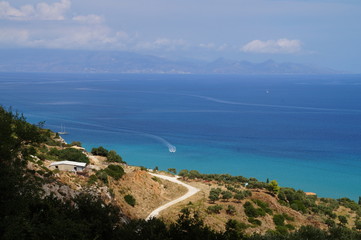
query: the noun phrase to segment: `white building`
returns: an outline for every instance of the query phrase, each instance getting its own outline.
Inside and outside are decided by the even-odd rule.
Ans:
[[[66,160],[64,161],[60,161],[54,162],[49,165],[49,169],[53,170],[58,169],[62,171],[76,171],[74,172],[82,171],[85,169],[86,165],[86,163],[80,162],[70,161]]]

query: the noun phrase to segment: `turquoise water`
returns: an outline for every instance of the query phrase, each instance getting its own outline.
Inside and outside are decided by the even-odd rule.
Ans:
[[[59,132],[62,124],[70,134],[63,137],[68,141],[81,141],[88,150],[101,145],[109,149],[116,149],[129,164],[164,169],[170,168],[183,169],[196,169],[205,173],[227,173],[249,177],[255,177],[260,180],[276,179],[281,186],[288,186],[314,192],[323,197],[347,197],[357,200],[361,192],[361,75],[311,76],[275,76],[173,75],[49,74],[0,73],[0,103],[4,106],[11,106],[24,114],[31,122],[46,121],[46,127]]]

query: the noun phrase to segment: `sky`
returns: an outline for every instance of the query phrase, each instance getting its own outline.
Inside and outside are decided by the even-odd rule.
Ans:
[[[361,73],[361,0],[100,0],[18,0],[0,1],[0,49],[26,48],[71,49],[127,51],[153,55],[175,59],[191,59],[211,61],[220,58],[261,62],[270,59],[281,62],[294,62],[326,67],[352,73]]]

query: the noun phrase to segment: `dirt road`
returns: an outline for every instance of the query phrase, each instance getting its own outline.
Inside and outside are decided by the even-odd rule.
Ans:
[[[163,205],[159,207],[149,214],[146,220],[148,220],[157,216],[158,216],[161,211],[171,206],[188,198],[195,194],[200,190],[194,187],[184,183],[178,180],[177,177],[173,177],[156,174],[152,173],[148,173],[159,178],[167,180],[181,185],[187,188],[188,190],[188,192],[184,195]]]

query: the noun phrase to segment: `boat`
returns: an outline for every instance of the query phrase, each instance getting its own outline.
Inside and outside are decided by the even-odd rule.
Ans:
[[[69,134],[69,133],[65,131],[65,128],[62,124],[61,127],[61,131],[57,133],[60,135],[65,135]]]

